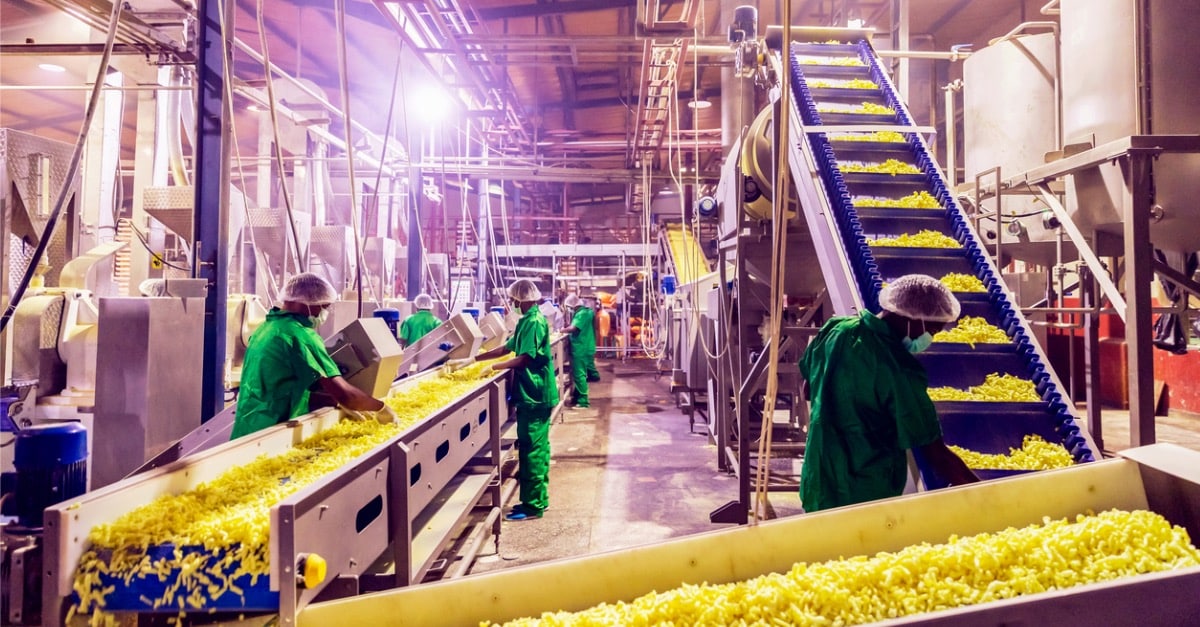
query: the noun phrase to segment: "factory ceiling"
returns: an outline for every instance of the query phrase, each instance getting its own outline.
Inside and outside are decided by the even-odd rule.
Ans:
[[[428,137],[440,138],[438,153],[458,158],[477,157],[485,142],[492,157],[546,165],[595,169],[638,169],[645,160],[656,170],[665,169],[672,136],[684,139],[683,163],[715,177],[720,161],[721,67],[732,62],[712,48],[723,45],[732,7],[749,3],[712,0],[345,0],[347,69],[355,142],[378,153],[381,147],[362,140],[362,130],[391,134],[409,153],[419,155]],[[0,5],[0,85],[0,125],[72,142],[82,121],[88,92],[83,87],[94,79],[110,0],[5,0]],[[264,47],[272,63],[341,108],[335,0],[230,0],[234,7],[235,128],[241,152],[257,153],[260,123],[267,117],[254,102],[265,94]],[[125,86],[156,83],[158,63],[188,63],[192,55],[184,38],[193,0],[129,0],[112,66],[124,73]],[[1023,21],[1040,19],[1041,0],[910,0],[910,34],[927,49],[945,50],[971,42],[977,48]],[[855,15],[877,30],[876,45],[890,47],[893,3],[887,0],[855,1],[793,0],[794,24],[825,25]],[[344,137],[341,119],[320,112],[304,94],[276,79],[277,97],[308,125],[327,123],[331,136]],[[125,91],[123,159],[132,160],[139,91]],[[760,25],[777,24],[781,1],[758,1]],[[455,115],[434,125],[420,114],[433,103]],[[654,99],[655,93],[677,92],[677,99]],[[485,121],[465,133],[465,120]],[[688,107],[693,100],[711,103],[709,108]],[[64,68],[59,72],[45,70],[46,62]],[[398,95],[392,108],[394,80]],[[680,135],[663,132],[674,126]]]

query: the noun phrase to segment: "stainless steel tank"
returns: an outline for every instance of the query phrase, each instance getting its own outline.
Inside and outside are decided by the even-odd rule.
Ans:
[[[1194,0],[1062,0],[1061,7],[1064,131],[1064,141],[1094,139],[1095,146],[1133,134],[1200,134],[1200,72],[1196,59],[1200,46],[1194,34],[1200,31],[1200,8]],[[1200,249],[1200,175],[1200,155],[1164,155],[1154,165],[1155,203],[1163,208],[1163,219],[1151,225],[1151,240],[1158,249],[1189,251]],[[1085,233],[1091,230],[1121,234],[1123,178],[1118,165],[1108,165],[1076,175],[1068,187],[1068,209]]]
[[[964,159],[966,182],[972,182],[976,174],[998,166],[1004,178],[1044,164],[1046,154],[1059,149],[1058,108],[1056,85],[1057,63],[1057,42],[1055,33],[1021,35],[994,43],[971,55],[964,63]],[[1020,220],[1020,233],[1010,233],[993,221],[981,221],[981,231],[989,243],[994,242],[996,235],[1003,234],[1002,243],[1011,254],[1023,259],[1045,263],[1053,262],[1055,232],[1045,230],[1040,219]],[[1029,195],[1004,196],[1004,214],[1010,216],[1037,215],[1041,208]],[[989,200],[985,205],[990,209],[995,205]],[[983,183],[992,182],[990,176]]]

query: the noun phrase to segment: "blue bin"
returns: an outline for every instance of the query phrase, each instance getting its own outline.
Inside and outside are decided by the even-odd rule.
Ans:
[[[383,319],[390,330],[393,336],[398,336],[398,328],[400,320],[400,314],[399,310],[392,308],[381,308],[374,310],[373,317]]]
[[[481,311],[477,308],[463,308],[462,313],[471,315],[473,319],[478,320]]]
[[[664,275],[661,280],[661,286],[662,292],[666,295],[673,295],[676,291],[676,278],[672,275]]]

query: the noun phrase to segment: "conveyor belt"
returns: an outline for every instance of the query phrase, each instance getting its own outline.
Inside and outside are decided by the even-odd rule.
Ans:
[[[794,178],[819,178],[821,203],[808,203],[804,208],[811,221],[816,213],[831,213],[864,305],[877,313],[879,291],[886,282],[904,274],[919,273],[940,277],[952,272],[970,274],[982,280],[987,292],[957,294],[963,306],[963,315],[979,316],[1008,333],[1010,343],[969,345],[937,343],[918,357],[929,372],[930,386],[967,387],[981,383],[988,373],[1012,374],[1034,382],[1042,401],[1031,403],[937,402],[946,443],[986,453],[1005,453],[1020,446],[1025,435],[1036,434],[1067,447],[1078,464],[1095,460],[1094,445],[1080,428],[1046,358],[1032,339],[1032,332],[947,185],[921,136],[904,128],[915,126],[868,42],[853,44],[793,43],[791,69],[795,107],[792,114],[800,120],[801,136],[794,139],[815,164],[815,177],[796,159],[790,160]],[[947,249],[868,246],[869,239],[916,233],[926,229],[957,239],[962,248]],[[883,163],[892,159],[917,167],[919,174],[843,173],[839,162]],[[885,126],[900,130],[873,137],[899,141],[848,141],[847,125]],[[899,199],[924,191],[937,200],[941,208],[911,208],[879,199]],[[924,481],[932,488],[944,485],[918,456]],[[854,199],[875,198],[872,207],[855,207]],[[818,132],[821,126],[843,127],[834,133]]]
[[[662,251],[662,256],[668,263],[667,270],[674,273],[678,285],[686,285],[696,280],[709,272],[709,266],[706,258],[699,244],[688,229],[684,225],[676,223],[669,223],[664,225],[660,239]]]

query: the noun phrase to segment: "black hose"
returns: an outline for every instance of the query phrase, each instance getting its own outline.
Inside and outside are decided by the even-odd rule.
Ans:
[[[73,151],[69,165],[53,209],[49,216],[41,238],[21,281],[13,295],[8,306],[0,317],[0,332],[3,332],[15,312],[31,282],[53,236],[58,220],[65,205],[72,181],[77,174],[85,142],[104,87],[107,71],[115,39],[117,27],[124,2],[114,1],[105,46],[101,57],[98,72],[90,97],[82,126]]]

